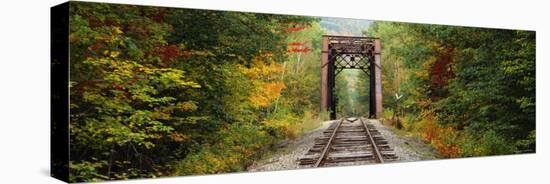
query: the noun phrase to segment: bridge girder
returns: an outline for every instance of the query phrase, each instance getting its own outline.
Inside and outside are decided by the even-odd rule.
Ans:
[[[381,68],[380,59],[381,50],[380,39],[376,38],[366,37],[338,36],[328,35],[324,35],[322,39],[321,79],[321,103],[320,105],[321,111],[330,111],[330,119],[336,119],[336,109],[337,99],[335,93],[335,80],[337,75],[344,69],[359,69],[366,73],[369,78],[369,118],[378,118],[382,110]]]

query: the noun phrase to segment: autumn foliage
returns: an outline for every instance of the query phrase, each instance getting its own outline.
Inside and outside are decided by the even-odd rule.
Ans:
[[[426,141],[430,143],[435,147],[438,152],[440,156],[447,158],[456,158],[462,156],[462,151],[457,143],[456,138],[459,133],[458,131],[451,127],[444,127],[440,125],[435,124],[434,122],[429,120],[424,120],[427,121],[423,126],[422,138]]]
[[[383,82],[384,103],[387,112],[385,118],[401,129],[418,136],[434,147],[441,157],[448,158],[521,153],[530,153],[535,151],[535,32],[448,26],[379,22],[375,22],[366,34],[380,38],[384,43],[382,49]],[[399,99],[389,98],[398,94],[403,96]]]
[[[292,83],[287,80],[298,77],[285,65],[292,62],[287,47],[294,45],[288,38],[316,21],[310,18],[297,16],[281,16],[245,13],[104,4],[81,2],[71,2],[70,25],[70,111],[71,158],[69,165],[69,181],[74,182],[122,179],[242,171],[278,141],[297,136],[300,129],[301,115],[306,112],[317,112],[311,105],[314,99],[303,95],[296,99],[294,93],[311,93],[312,88],[307,85]],[[311,81],[315,73],[298,76]]]

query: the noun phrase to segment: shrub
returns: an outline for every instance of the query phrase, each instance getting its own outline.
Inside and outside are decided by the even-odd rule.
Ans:
[[[417,117],[413,114],[407,114],[404,118],[404,120],[402,121],[400,121],[401,126],[406,130],[409,131],[414,131],[417,125],[416,125],[415,121],[417,121],[416,118]]]
[[[387,108],[383,110],[382,114],[382,118],[388,120],[393,118],[394,113],[392,109],[388,108]]]
[[[258,126],[236,123],[216,133],[215,136],[219,138],[219,142],[211,145],[205,145],[198,151],[189,155],[184,159],[175,163],[174,166],[174,175],[186,175],[209,174],[229,172],[242,171],[250,164],[251,158],[256,158],[260,156],[263,148],[270,144],[274,143],[274,138],[269,135],[266,131],[262,130]]]
[[[516,142],[516,146],[518,150],[518,152],[527,153],[534,153],[536,150],[536,131],[534,130],[530,132],[526,139],[523,139]]]
[[[495,131],[491,130],[486,132],[485,132],[482,137],[480,144],[481,150],[480,155],[496,155],[509,154],[514,153],[515,149],[515,148],[514,144],[510,144],[510,141],[497,134]]]
[[[414,131],[419,133],[424,140],[429,143],[438,151],[439,155],[445,158],[454,158],[462,156],[462,151],[460,147],[460,132],[452,127],[443,126],[436,123],[432,117],[426,117],[417,123],[415,127],[414,126]]]
[[[293,139],[297,137],[298,133],[299,129],[300,131],[299,124],[298,125],[297,122],[301,122],[300,119],[291,113],[286,113],[282,111],[280,112],[282,113],[273,118],[267,120],[263,122],[263,125],[269,130],[272,135],[278,138],[289,138]]]
[[[96,161],[94,162],[84,161],[76,163],[77,162],[70,161],[69,163],[69,167],[72,173],[72,174],[69,175],[69,180],[72,181],[76,182],[83,181],[88,181],[95,182],[104,180],[109,178],[107,176],[100,174],[99,169],[104,166],[107,165],[107,161]]]
[[[497,133],[493,130],[489,130],[479,136],[475,136],[471,133],[467,133],[464,135],[460,145],[463,151],[463,156],[469,157],[472,156],[483,156],[496,155],[511,154],[515,152],[516,148],[514,144],[510,144],[511,141],[506,139]]]
[[[317,128],[321,125],[322,119],[312,111],[310,110],[306,110],[308,111],[305,111],[302,119],[300,124],[298,125],[299,127],[300,132],[298,132],[298,134],[302,134],[311,130],[313,130]]]

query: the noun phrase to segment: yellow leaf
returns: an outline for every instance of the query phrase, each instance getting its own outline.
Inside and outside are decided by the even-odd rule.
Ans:
[[[112,51],[110,55],[110,57],[115,58],[121,53],[117,51]]]
[[[115,27],[115,33],[120,34],[124,33],[123,32],[120,28],[121,27]]]

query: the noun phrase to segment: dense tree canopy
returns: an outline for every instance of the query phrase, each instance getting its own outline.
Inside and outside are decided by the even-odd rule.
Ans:
[[[444,156],[450,157],[484,155],[507,154],[519,152],[533,152],[535,148],[534,138],[535,130],[535,32],[418,24],[375,22],[366,34],[383,39],[383,60],[384,71],[383,79],[384,103],[389,114],[396,110],[398,101],[393,96],[400,94],[405,96],[399,102],[406,112],[404,126],[398,119],[400,126],[421,132],[425,139],[433,143]]]
[[[214,173],[243,170],[253,158],[261,156],[261,152],[278,140],[297,136],[303,114],[317,113],[314,106],[318,100],[308,95],[317,89],[315,66],[311,64],[314,53],[319,53],[317,37],[321,34],[317,20],[308,17],[165,8],[122,5],[82,3],[71,3],[70,32],[71,63],[70,78],[71,142],[70,181],[90,181],[171,175]],[[289,51],[291,42],[301,42],[312,51],[295,53]],[[299,31],[296,27],[304,27]]]

